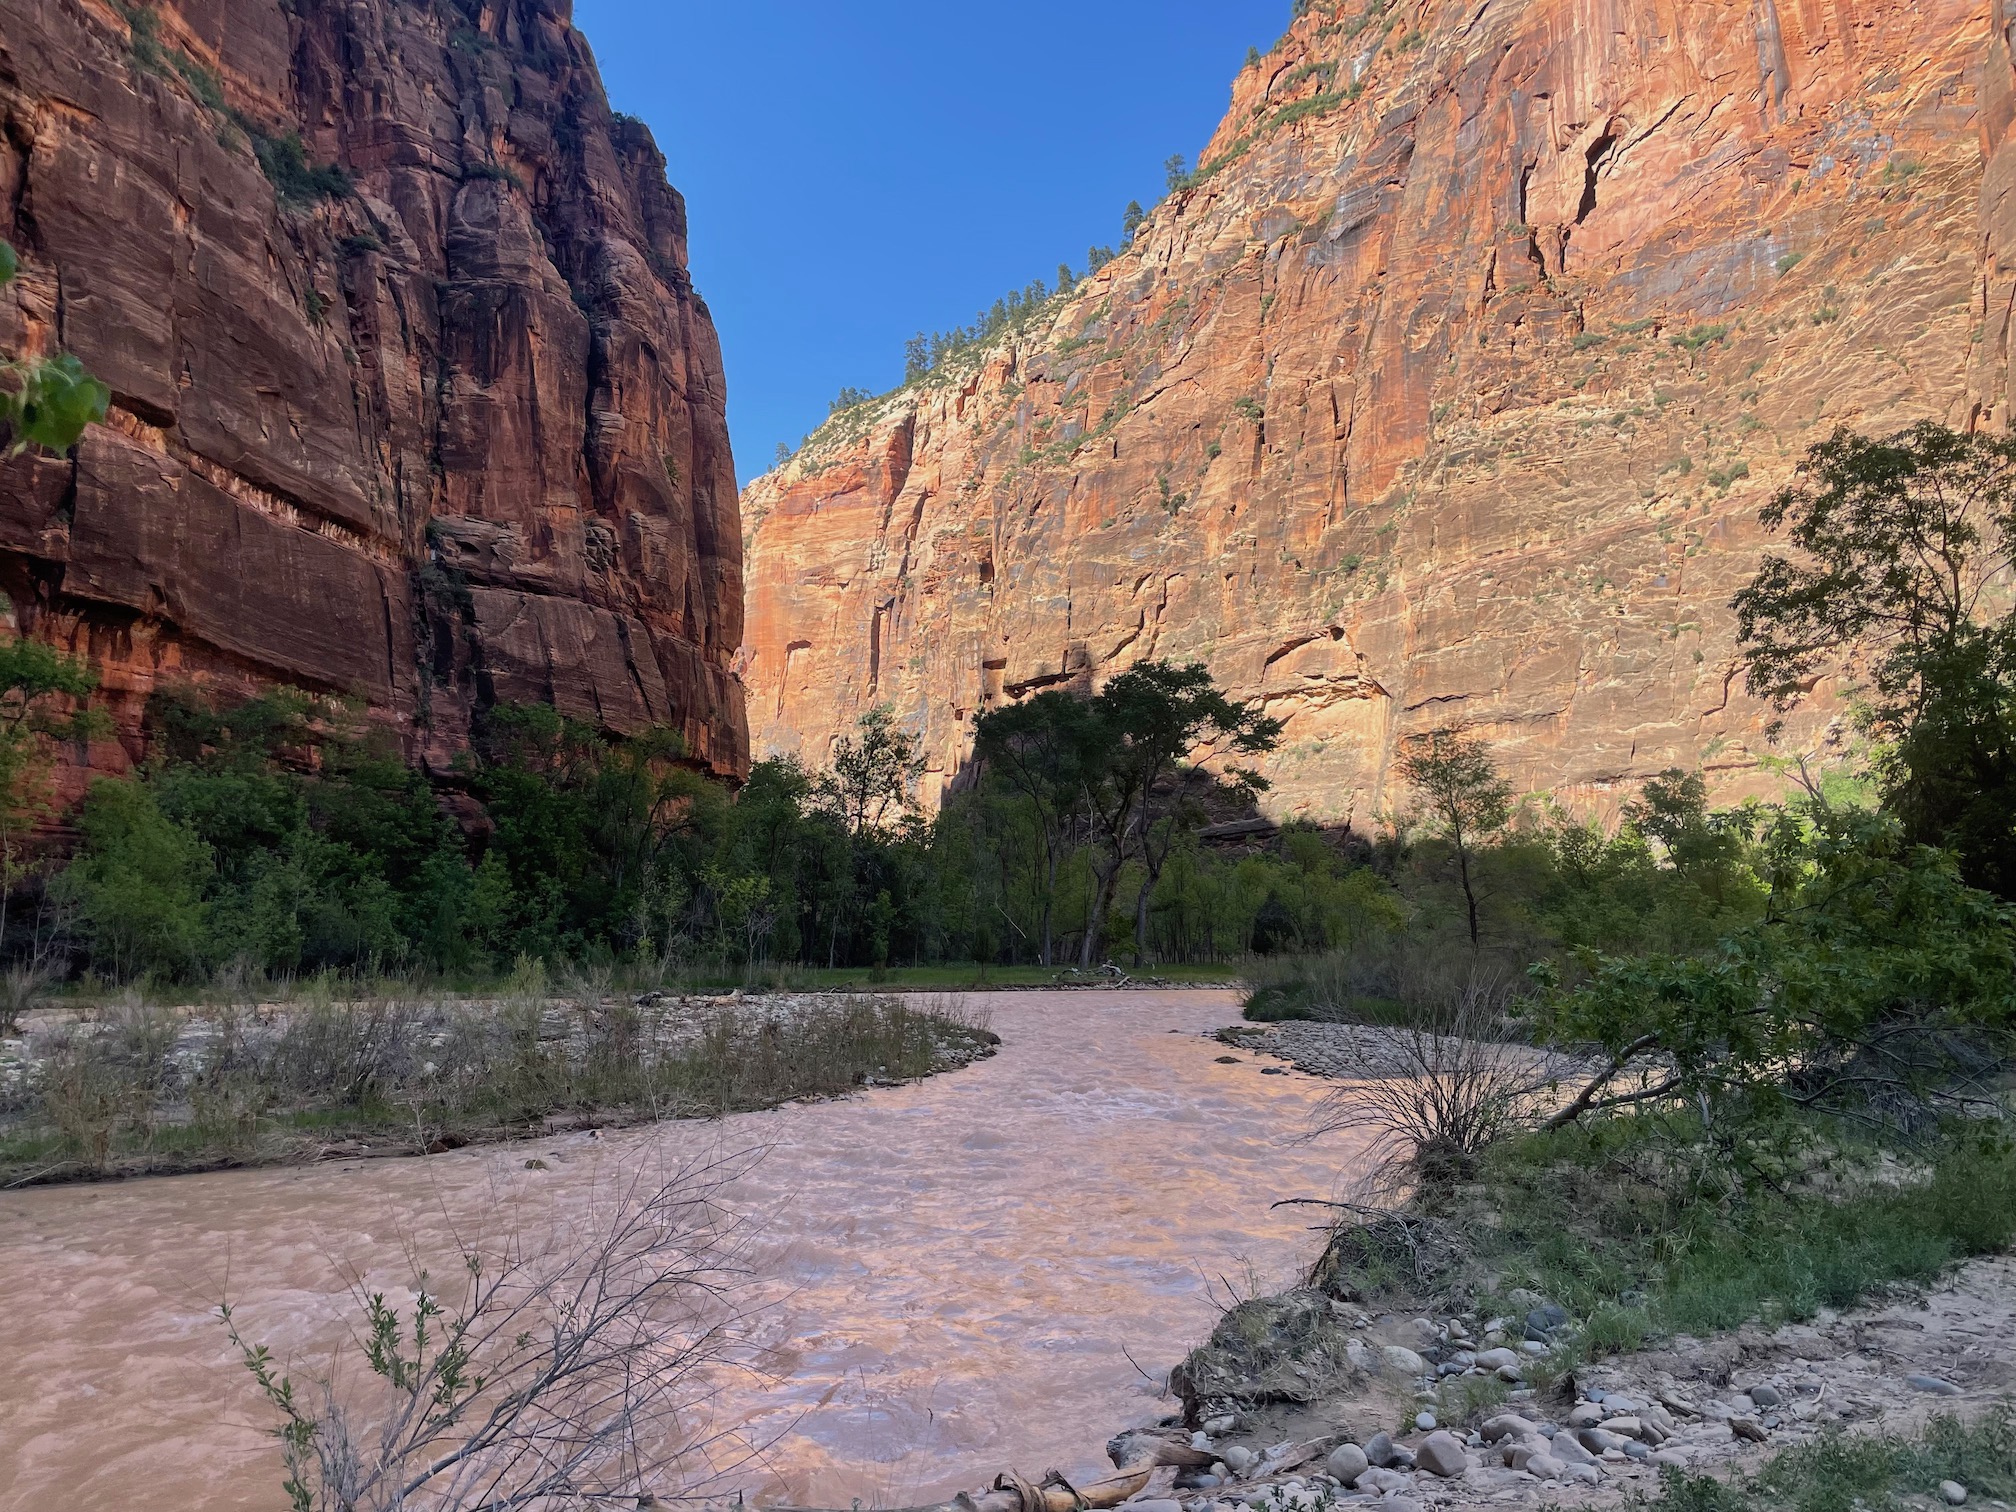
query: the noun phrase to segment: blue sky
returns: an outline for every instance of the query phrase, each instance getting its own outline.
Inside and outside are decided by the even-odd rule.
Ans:
[[[818,424],[842,385],[881,391],[901,379],[904,340],[916,330],[960,326],[1002,294],[1039,276],[1052,282],[1060,259],[1082,269],[1089,244],[1118,244],[1125,203],[1158,197],[1168,154],[1196,155],[1221,115],[1249,44],[1265,50],[1288,24],[1290,0],[577,0],[575,20],[595,49],[613,105],[648,121],[667,157],[670,178],[689,200],[694,280],[714,313],[726,351],[730,425],[743,481],[769,467],[777,441],[795,442]]]

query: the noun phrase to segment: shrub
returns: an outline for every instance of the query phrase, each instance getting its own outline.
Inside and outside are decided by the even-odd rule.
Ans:
[[[303,207],[319,201],[347,198],[354,191],[351,177],[340,165],[311,165],[304,142],[297,133],[291,131],[275,137],[255,131],[249,133],[255,157],[283,203]]]

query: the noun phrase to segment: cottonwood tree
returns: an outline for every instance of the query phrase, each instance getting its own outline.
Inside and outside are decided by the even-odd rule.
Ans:
[[[1115,862],[1105,874],[1093,930],[1089,929],[1082,964],[1090,965],[1090,947],[1102,930],[1119,864],[1131,857],[1142,865],[1145,877],[1136,901],[1135,942],[1137,963],[1147,961],[1150,899],[1177,838],[1202,823],[1201,790],[1222,789],[1250,798],[1267,789],[1267,781],[1249,768],[1229,763],[1219,774],[1206,771],[1205,762],[1272,751],[1279,745],[1283,722],[1225,696],[1202,664],[1139,663],[1111,680],[1094,701],[1095,717],[1105,730],[1106,756],[1101,780],[1087,785],[1088,807],[1103,852]]]
[[[1055,903],[1059,866],[1084,813],[1087,778],[1100,765],[1102,738],[1089,701],[1058,690],[1045,690],[1030,700],[985,713],[976,723],[975,756],[999,785],[1025,801],[1033,818],[1041,870],[1040,959],[1045,966],[1053,964]]]
[[[909,813],[914,805],[913,788],[925,765],[916,736],[898,725],[889,706],[878,706],[860,717],[855,735],[842,736],[835,745],[832,770],[822,783],[827,801],[840,813],[850,833],[857,836],[885,831],[891,822]]]
[[[1474,951],[1481,943],[1478,891],[1474,873],[1477,848],[1504,830],[1510,819],[1512,787],[1499,773],[1485,744],[1445,729],[1412,739],[1405,745],[1399,766],[1402,777],[1414,791],[1427,826],[1451,845],[1466,906],[1468,931]]]
[[[1151,661],[1123,670],[1092,698],[1054,691],[981,718],[976,749],[994,779],[1031,802],[1045,846],[1045,937],[1048,942],[1058,858],[1075,832],[1088,839],[1093,888],[1078,964],[1089,968],[1099,950],[1123,870],[1132,862],[1141,866],[1144,880],[1134,910],[1137,960],[1148,959],[1148,917],[1153,890],[1174,847],[1202,818],[1201,796],[1214,791],[1255,795],[1268,786],[1258,774],[1226,759],[1273,750],[1278,745],[1282,723],[1224,695],[1204,666]]]
[[[1878,757],[1886,804],[1915,842],[1953,847],[1970,882],[2016,898],[2016,617],[2007,612],[2012,561],[2016,561],[2016,439],[1958,432],[1925,422],[1880,441],[1842,430],[1809,451],[1794,485],[1780,492],[1761,515],[1768,529],[1785,529],[1797,555],[1769,555],[1733,603],[1748,688],[1784,711],[1798,703],[1830,671],[1846,675],[1864,728],[1884,746]]]

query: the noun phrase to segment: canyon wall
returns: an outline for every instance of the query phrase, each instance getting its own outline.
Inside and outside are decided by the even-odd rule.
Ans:
[[[1842,424],[1880,433],[1926,416],[1954,425],[2007,424],[2016,238],[2009,18],[2003,0],[1426,0],[1379,6],[1314,4],[1265,60],[1242,71],[1195,183],[1160,204],[1123,254],[980,357],[831,420],[794,459],[744,492],[750,611],[743,657],[756,754],[795,753],[816,766],[865,709],[887,703],[924,739],[933,798],[961,769],[976,714],[1040,687],[1095,680],[1137,658],[1203,659],[1226,685],[1287,721],[1270,807],[1321,819],[1368,817],[1399,802],[1387,772],[1405,735],[1450,725],[1490,739],[1520,783],[1601,805],[1621,786],[1669,766],[1704,764],[1725,794],[1755,783],[1769,712],[1743,696],[1728,602],[1765,543],[1757,512],[1811,444]],[[1783,751],[1823,748],[1848,734],[1824,688],[1782,736]]]
[[[729,778],[747,770],[747,727],[732,661],[742,630],[741,546],[717,337],[687,274],[686,211],[644,126],[612,113],[566,0],[167,0],[11,0],[0,13],[0,234],[22,253],[22,276],[0,296],[0,353],[72,350],[113,389],[112,413],[69,458],[17,456],[0,469],[0,580],[15,629],[75,650],[98,670],[119,734],[84,754],[86,767],[117,771],[140,753],[147,696],[177,683],[237,696],[280,684],[359,701],[438,770],[465,744],[473,715],[494,701],[543,701],[615,733],[666,722],[682,728],[694,757]]]

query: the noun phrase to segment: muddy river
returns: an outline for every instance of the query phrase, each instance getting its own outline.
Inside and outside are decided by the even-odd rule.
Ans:
[[[761,1160],[727,1194],[751,1219],[757,1333],[768,1370],[723,1383],[708,1414],[765,1451],[740,1477],[753,1500],[898,1506],[988,1483],[1001,1468],[1087,1470],[1109,1432],[1167,1411],[1161,1380],[1215,1317],[1214,1297],[1287,1283],[1311,1253],[1310,1208],[1269,1208],[1278,1196],[1326,1196],[1357,1152],[1348,1136],[1307,1139],[1309,1116],[1327,1084],[1242,1053],[1234,1065],[1205,1033],[1237,1017],[1230,992],[1076,992],[969,996],[1006,1043],[990,1061],[915,1085],[708,1123],[671,1123],[590,1140],[585,1134],[435,1156],[0,1194],[0,1508],[8,1512],[202,1512],[285,1507],[269,1425],[214,1316],[228,1294],[247,1332],[311,1374],[349,1322],[341,1267],[398,1285],[408,1245],[425,1249],[508,1208],[518,1223],[566,1224],[612,1161],[762,1150]]]

